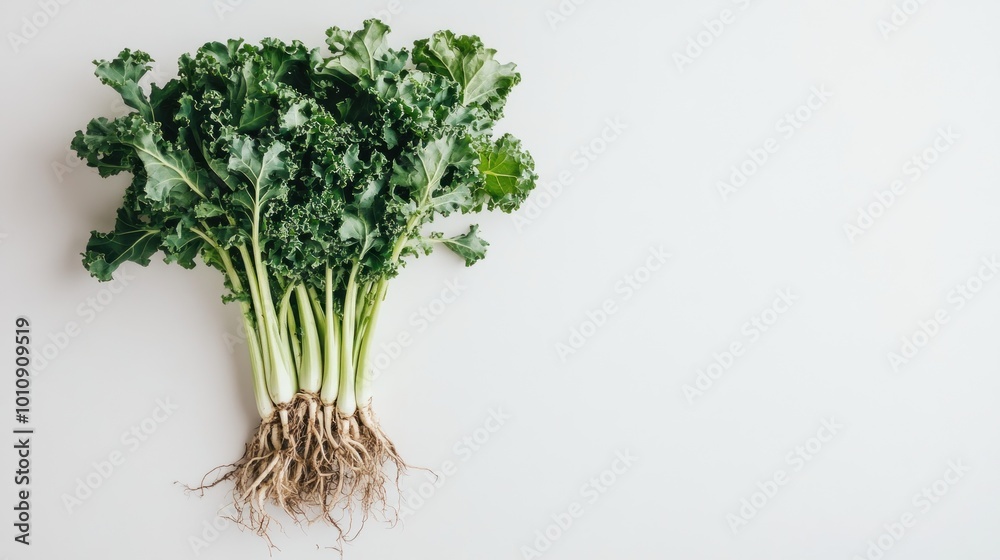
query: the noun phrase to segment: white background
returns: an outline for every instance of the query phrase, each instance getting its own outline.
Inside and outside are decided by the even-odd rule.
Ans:
[[[997,443],[1000,280],[978,281],[981,259],[1000,254],[998,3],[928,1],[886,36],[878,25],[893,15],[893,1],[588,2],[559,8],[558,0],[493,3],[402,0],[346,3],[248,0],[234,7],[205,0],[158,2],[71,0],[16,52],[9,42],[41,8],[34,0],[15,0],[0,6],[4,74],[0,193],[3,337],[19,314],[32,319],[36,351],[55,355],[33,378],[32,546],[13,544],[13,438],[0,455],[3,555],[18,558],[268,558],[261,539],[230,526],[211,533],[227,490],[189,497],[176,482],[195,483],[210,468],[236,459],[256,422],[244,345],[232,342],[240,324],[237,308],[220,304],[221,280],[212,269],[125,265],[129,285],[112,297],[79,266],[89,230],[110,228],[127,177],[104,180],[66,155],[70,139],[92,116],[116,114],[115,95],[92,76],[91,59],[113,57],[124,46],[152,53],[162,80],[173,74],[178,56],[209,40],[273,36],[319,46],[329,25],[353,28],[382,9],[399,47],[442,28],[479,35],[523,73],[501,127],[520,136],[536,158],[541,183],[558,196],[535,195],[518,216],[481,216],[482,232],[492,244],[488,259],[468,270],[452,255],[439,254],[411,263],[390,290],[378,342],[406,333],[412,340],[378,379],[376,407],[385,428],[411,463],[437,470],[450,460],[458,469],[432,490],[420,470],[403,480],[403,493],[417,508],[395,529],[373,521],[346,549],[346,558],[534,558],[569,559],[875,559],[880,536],[885,559],[1000,558],[1000,454]],[[330,558],[336,532],[320,525],[301,530],[286,522],[274,558]],[[717,186],[771,137],[779,147],[736,193],[724,199]],[[684,392],[734,342],[744,352],[695,399]],[[125,460],[70,512],[65,500],[115,451]],[[959,138],[916,180],[912,162],[949,126]],[[121,435],[151,419],[159,398],[178,406],[137,448]],[[13,429],[13,345],[7,342],[0,419]],[[725,8],[733,12],[717,37],[702,34],[688,64],[677,58]],[[563,361],[556,349],[575,328],[593,335]],[[888,356],[914,335],[923,348],[896,369]],[[646,275],[646,254],[660,246],[671,255],[664,267]],[[887,208],[874,196],[898,178],[905,189]],[[610,298],[617,311],[594,329],[587,316]],[[443,306],[436,299],[452,278],[464,286],[456,302]],[[790,290],[797,300],[781,314],[770,311],[777,290]],[[844,233],[869,206],[877,216],[859,236]],[[821,108],[801,109],[815,86],[833,93]],[[760,315],[775,322],[756,340],[743,324]],[[790,138],[780,131],[785,114],[799,112],[804,121]],[[627,126],[613,142],[598,141],[609,118]],[[629,299],[615,286],[631,275],[647,280]],[[949,320],[926,336],[915,333],[941,309]],[[787,476],[770,498],[755,494],[780,470]],[[494,434],[482,431],[493,410],[510,416]],[[908,512],[914,521],[895,537],[882,534]],[[427,329],[411,319],[423,306],[437,313]],[[959,309],[956,284],[980,290]],[[595,502],[591,480],[603,474],[607,486]],[[951,461],[969,469],[941,483]],[[570,527],[553,524],[576,503]],[[614,463],[617,452],[638,458],[630,467]],[[88,312],[88,298],[105,298],[100,312]],[[584,167],[586,145],[602,152]],[[832,438],[822,425],[841,424]],[[462,440],[479,436],[475,452]],[[935,502],[918,498],[929,487]]]

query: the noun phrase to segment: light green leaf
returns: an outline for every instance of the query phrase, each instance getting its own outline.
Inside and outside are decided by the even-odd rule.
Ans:
[[[197,204],[194,209],[195,211],[195,217],[199,219],[205,219],[225,215],[226,210],[217,204],[207,201],[202,201]]]
[[[450,136],[445,136],[426,142],[411,153],[405,154],[395,166],[391,184],[408,188],[412,198],[416,200],[419,208],[428,207],[435,196],[441,196],[438,192],[442,181],[449,169],[466,170],[472,167],[476,156],[467,139]]]
[[[468,233],[448,238],[441,239],[442,244],[466,260],[466,266],[471,266],[480,260],[485,257],[487,248],[490,244],[478,236],[478,225],[471,225]]]
[[[280,122],[280,126],[283,131],[292,130],[308,122],[308,118],[303,110],[308,106],[308,100],[301,100],[291,105],[287,111],[282,115]]]
[[[396,51],[389,48],[387,38],[390,28],[379,20],[372,19],[365,21],[362,29],[353,33],[336,27],[327,30],[327,43],[333,56],[325,61],[324,68],[327,73],[343,81],[350,83],[360,82],[366,85],[372,85],[375,79],[383,72],[398,73],[406,62],[407,56],[406,51]]]
[[[496,50],[485,48],[477,36],[456,36],[450,31],[440,31],[428,39],[415,41],[412,57],[418,69],[432,71],[449,77],[461,86],[463,105],[478,105],[484,107],[493,116],[498,115],[502,109],[511,88],[519,82],[521,76],[514,70],[516,66],[512,63],[502,65],[494,59]]]
[[[259,130],[268,124],[275,112],[273,106],[264,99],[252,99],[247,101],[246,105],[243,110],[238,129],[245,133]]]
[[[479,170],[483,178],[482,188],[487,196],[487,201],[490,209],[498,208],[507,213],[517,209],[535,185],[534,163],[530,155],[521,148],[520,141],[507,133],[497,141],[481,148],[479,154]]]
[[[263,154],[258,153],[254,139],[244,136],[235,136],[232,141],[230,158],[228,168],[231,172],[242,175],[248,183],[247,189],[234,198],[251,211],[259,211],[265,202],[284,193],[282,181],[287,171],[287,166],[281,156],[285,151],[285,146],[279,141],[274,141]]]
[[[187,206],[199,198],[204,198],[208,180],[204,171],[197,168],[190,154],[185,151],[175,151],[161,144],[151,128],[143,127],[131,142],[144,166],[147,178],[145,192],[150,200],[166,205]]]
[[[444,192],[432,197],[430,204],[434,211],[438,213],[446,216],[455,211],[468,211],[474,206],[474,202],[470,188],[467,184],[462,184],[452,189]]]

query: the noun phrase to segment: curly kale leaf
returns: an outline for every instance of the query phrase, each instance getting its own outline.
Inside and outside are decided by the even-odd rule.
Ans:
[[[344,296],[347,271],[355,268],[359,282],[378,282],[395,275],[405,260],[443,244],[471,265],[484,257],[487,245],[474,225],[468,233],[447,239],[424,234],[427,224],[453,213],[516,209],[535,185],[534,163],[517,139],[507,134],[494,139],[491,133],[512,88],[521,80],[513,64],[501,64],[477,37],[443,31],[414,44],[412,51],[391,48],[388,25],[370,19],[356,32],[333,27],[327,33],[328,52],[270,38],[253,45],[238,39],[210,43],[180,58],[178,78],[145,89],[140,84],[153,61],[145,52],[125,50],[114,60],[96,62],[96,76],[120,95],[132,112],[116,119],[95,118],[71,142],[78,154],[105,177],[125,172],[133,175],[113,230],[93,233],[84,256],[84,266],[104,281],[125,261],[145,265],[160,251],[166,262],[192,268],[197,258],[226,272],[232,299],[247,300],[235,286],[248,283],[257,262],[274,291],[299,283],[321,291],[329,268],[337,297]]]

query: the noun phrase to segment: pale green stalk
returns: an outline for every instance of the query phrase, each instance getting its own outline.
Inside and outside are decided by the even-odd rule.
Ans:
[[[359,262],[355,261],[349,275],[343,314],[341,336],[341,341],[340,385],[337,398],[337,409],[344,416],[353,416],[357,409],[355,390],[355,375],[354,352],[356,317],[355,317],[358,287],[356,279],[359,268]]]
[[[281,331],[288,334],[288,341],[285,348],[290,348],[292,359],[291,369],[293,374],[297,376],[301,365],[302,353],[299,330],[296,319],[295,313],[292,313],[289,306],[289,311],[285,317],[287,330]]]
[[[369,363],[369,355],[375,332],[381,304],[385,296],[388,280],[383,278],[377,284],[374,300],[367,311],[367,319],[365,333],[357,363],[356,390],[356,398],[359,405],[363,407],[369,405],[372,397],[372,388],[371,369]]]
[[[334,404],[338,396],[340,384],[340,351],[338,342],[340,338],[340,321],[338,321],[334,306],[333,291],[333,280],[332,269],[327,265],[325,279],[325,315],[326,319],[324,365],[323,381],[320,394],[322,403],[329,406]]]
[[[315,289],[313,287],[309,287],[307,291],[319,333],[321,339],[325,338],[326,328],[326,319],[323,307],[323,304],[319,299]]]
[[[299,313],[299,321],[301,336],[301,359],[298,371],[299,390],[314,393],[320,391],[323,378],[322,359],[322,348],[316,320],[311,305],[308,293],[303,284],[299,284],[295,289],[296,301]]]
[[[287,345],[282,344],[278,322],[271,294],[267,271],[262,256],[259,242],[260,212],[261,207],[259,203],[254,205],[251,238],[252,248],[254,253],[252,262],[246,263],[248,268],[252,267],[256,270],[257,288],[263,320],[262,328],[265,345],[270,346],[270,368],[267,378],[268,389],[272,401],[278,405],[290,403],[298,389],[297,381],[292,370],[290,352]]]

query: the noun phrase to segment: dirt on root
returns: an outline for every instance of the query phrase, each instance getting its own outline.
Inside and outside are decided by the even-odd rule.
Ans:
[[[398,508],[387,504],[388,463],[392,463],[396,488],[407,466],[382,430],[368,407],[361,408],[352,416],[342,416],[333,405],[324,407],[316,394],[300,392],[270,419],[262,421],[237,462],[214,469],[203,480],[201,485],[189,490],[202,491],[232,480],[235,512],[233,521],[252,530],[269,541],[270,524],[276,521],[270,512],[276,510],[283,511],[298,524],[326,523],[336,528],[341,541],[355,537],[354,521],[359,521],[358,532],[373,514],[394,524],[398,518]],[[215,481],[205,482],[215,475]]]

